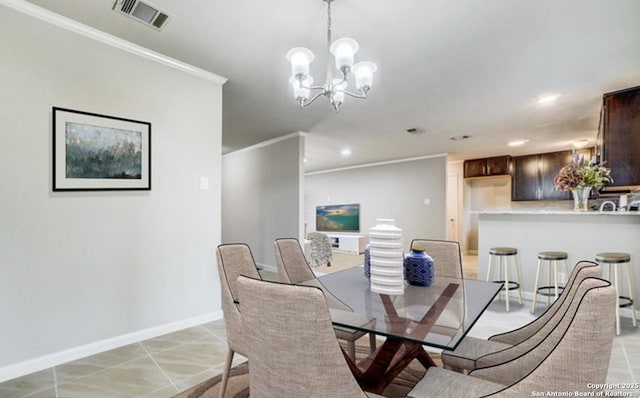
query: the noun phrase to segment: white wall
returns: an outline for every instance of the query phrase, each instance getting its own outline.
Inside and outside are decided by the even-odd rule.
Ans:
[[[442,155],[416,160],[345,169],[330,172],[308,173],[305,177],[305,220],[308,232],[315,231],[315,207],[319,205],[360,203],[360,233],[366,235],[371,227],[375,226],[377,218],[394,218],[397,226],[403,229],[404,241],[407,251],[412,238],[446,239],[446,156]],[[425,198],[431,201],[427,206],[424,202]]]
[[[509,209],[511,205],[511,176],[496,177],[481,179],[465,179],[465,214],[464,243],[465,251],[472,254],[478,253],[478,216],[477,211],[486,210]]]
[[[0,380],[15,376],[131,340],[220,315],[220,298],[214,251],[220,241],[221,151],[221,86],[52,25],[0,5],[0,110],[0,170],[4,171],[0,182]],[[51,174],[52,156],[52,105],[152,122],[152,190],[144,192],[52,192]],[[200,176],[209,178],[209,190],[199,190]]]
[[[257,263],[275,270],[274,243],[275,238],[288,237],[301,238],[302,224],[302,200],[304,143],[305,137],[300,132],[228,154],[223,156],[222,201],[222,241],[226,243],[243,242],[249,245]]]

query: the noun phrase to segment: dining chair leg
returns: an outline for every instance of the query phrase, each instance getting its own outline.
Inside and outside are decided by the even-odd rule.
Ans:
[[[355,349],[355,342],[353,341],[349,341],[347,342],[348,350],[348,354],[351,359],[351,360],[355,362],[356,358]]]
[[[376,338],[374,333],[369,333],[370,351],[373,352],[377,349],[377,343]]]
[[[225,394],[228,380],[231,366],[234,355],[234,350],[229,349],[226,356],[224,368],[222,376],[219,394],[219,398],[223,398]]]

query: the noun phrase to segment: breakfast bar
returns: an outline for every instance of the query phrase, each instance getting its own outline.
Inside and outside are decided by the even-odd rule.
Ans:
[[[568,260],[570,268],[581,260],[595,260],[596,253],[605,252],[623,252],[630,253],[635,282],[640,280],[639,270],[640,254],[640,212],[558,211],[538,211],[495,210],[477,212],[479,217],[478,266],[478,279],[484,279],[487,271],[489,255],[489,248],[499,246],[517,247],[521,266],[521,284],[525,298],[531,299],[533,294],[538,253],[542,251],[563,251],[568,253]],[[635,283],[635,297],[640,297],[640,288]],[[621,275],[621,286],[626,286],[626,276]]]

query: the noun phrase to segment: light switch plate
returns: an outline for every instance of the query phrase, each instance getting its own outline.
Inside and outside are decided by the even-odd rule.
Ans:
[[[203,190],[208,190],[209,188],[209,182],[207,177],[201,177],[200,180],[200,189]]]

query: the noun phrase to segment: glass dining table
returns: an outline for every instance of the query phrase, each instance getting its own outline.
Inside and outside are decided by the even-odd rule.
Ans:
[[[329,274],[300,284],[321,287],[325,292],[333,324],[376,334],[386,338],[383,344],[373,353],[356,363],[345,352],[345,359],[358,382],[365,391],[380,394],[393,379],[415,358],[426,368],[436,365],[423,346],[427,346],[448,350],[454,350],[502,288],[501,284],[476,280],[441,277],[436,276],[434,283],[428,287],[406,285],[404,295],[389,295],[374,293],[369,289],[369,281],[364,275],[361,266]]]

